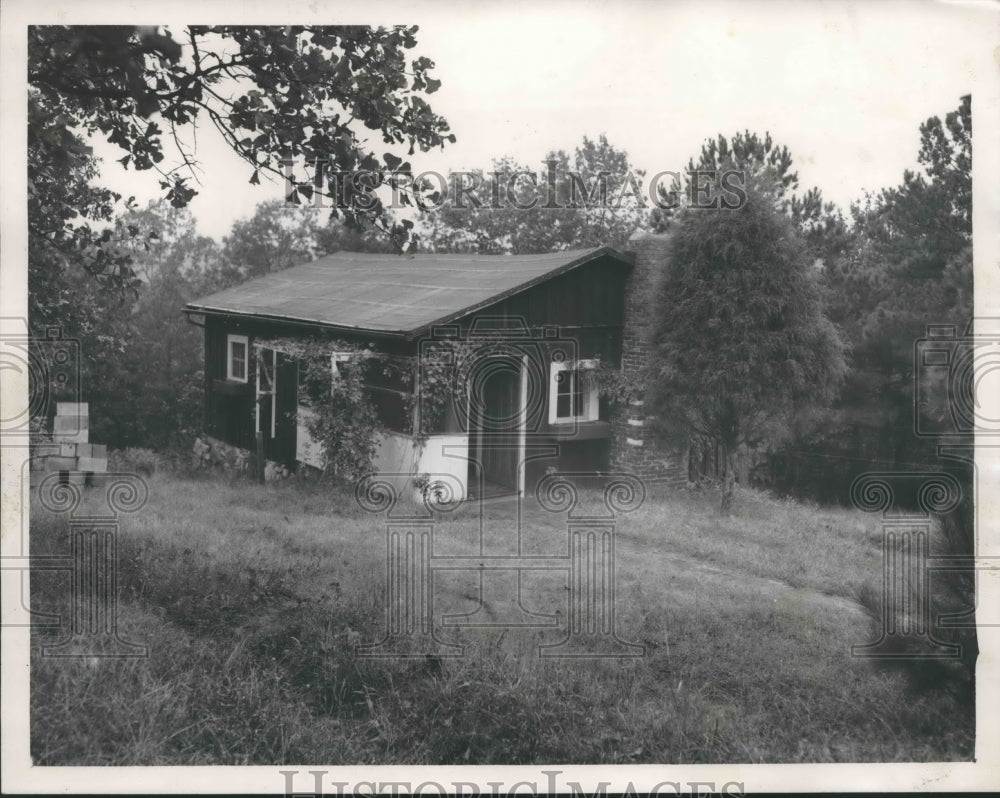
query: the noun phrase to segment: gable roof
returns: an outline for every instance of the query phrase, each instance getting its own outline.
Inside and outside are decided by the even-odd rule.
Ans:
[[[273,320],[289,320],[376,333],[413,335],[434,325],[445,324],[605,255],[629,267],[631,259],[609,247],[534,255],[417,254],[402,255],[341,252],[255,279],[187,304],[185,312],[234,315]]]

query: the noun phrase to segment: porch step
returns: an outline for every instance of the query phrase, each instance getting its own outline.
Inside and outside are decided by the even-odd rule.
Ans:
[[[517,489],[496,483],[487,481],[483,486],[481,495],[477,494],[480,485],[474,483],[469,486],[469,501],[485,501],[487,500],[507,498],[517,496]]]

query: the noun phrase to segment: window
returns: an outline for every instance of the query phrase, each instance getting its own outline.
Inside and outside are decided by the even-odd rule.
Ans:
[[[226,375],[228,380],[246,383],[248,379],[248,336],[236,335],[227,335],[227,370]]]
[[[336,381],[347,377],[352,366],[352,354],[348,352],[333,352],[331,355],[331,375],[333,380]]]
[[[275,383],[277,372],[277,350],[258,347],[256,362],[256,399],[255,404],[256,432],[264,432],[269,429],[269,434],[272,439],[276,436],[276,408]]]
[[[557,391],[556,400],[556,419],[574,418],[583,415],[584,396],[581,376],[578,371],[566,369],[558,372],[556,376]]]
[[[596,382],[589,373],[595,368],[595,360],[582,360],[571,363],[552,362],[551,367],[549,413],[549,424],[556,424],[598,420],[599,412],[599,400]]]

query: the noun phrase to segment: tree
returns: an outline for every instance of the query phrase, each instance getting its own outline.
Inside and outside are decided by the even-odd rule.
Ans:
[[[697,159],[689,160],[683,183],[676,178],[669,189],[659,186],[661,203],[667,207],[653,211],[653,227],[660,231],[668,228],[670,222],[683,207],[692,203],[702,186],[710,193],[718,186],[724,173],[734,171],[740,173],[744,179],[768,182],[777,208],[794,222],[814,257],[826,260],[834,258],[844,250],[849,239],[847,228],[841,213],[832,203],[824,203],[820,189],[814,187],[797,194],[799,183],[798,173],[793,170],[793,158],[787,146],[776,144],[768,132],[763,137],[747,129],[728,138],[721,134],[705,141]]]
[[[916,437],[914,413],[940,412],[952,454],[974,444],[972,429],[959,437],[949,410],[956,393],[974,397],[983,388],[972,383],[981,374],[965,373],[966,384],[947,384],[962,379],[962,369],[953,368],[944,382],[934,382],[916,359],[915,342],[926,335],[928,325],[953,325],[957,333],[952,363],[973,358],[975,342],[961,339],[973,317],[971,97],[967,95],[943,118],[933,116],[920,125],[919,169],[905,171],[900,185],[883,191],[852,209],[858,236],[853,256],[825,276],[838,303],[854,348],[847,384],[827,435],[820,443],[824,449],[883,460],[878,470],[912,471],[914,467],[948,471],[959,480],[964,498],[954,511],[934,518],[929,537],[932,555],[970,564],[976,548],[975,473],[969,464],[938,451],[939,439]],[[975,703],[975,674],[978,646],[975,625],[976,593],[973,567],[937,574],[926,589],[932,639],[961,647],[959,659],[935,659],[933,646],[911,639],[882,664],[904,671],[915,693],[950,693],[967,708]],[[883,612],[881,591],[867,589],[860,598],[870,612]],[[913,394],[918,380],[929,380],[921,384],[931,407],[916,407]],[[961,613],[968,627],[959,629],[942,619]]]
[[[113,231],[109,226],[100,231],[94,224],[113,220],[118,195],[92,184],[98,173],[97,163],[84,141],[67,127],[67,118],[57,110],[29,102],[29,131],[34,131],[28,149],[28,222],[29,318],[35,331],[50,325],[63,324],[76,333],[93,321],[92,314],[100,312],[91,305],[74,301],[74,291],[79,281],[88,274],[97,275],[119,287],[135,287],[135,275],[129,267],[130,255],[112,246]]]
[[[854,208],[854,220],[877,256],[895,277],[916,279],[940,277],[949,262],[970,245],[972,232],[972,148],[971,95],[961,97],[958,109],[947,114],[944,123],[937,117],[930,118],[920,126],[921,141],[918,156],[921,171],[905,170],[901,186],[882,191],[871,203]]]
[[[914,380],[919,376],[914,361],[914,344],[925,335],[928,324],[952,324],[961,336],[973,314],[972,233],[971,220],[971,98],[967,95],[943,120],[935,116],[920,125],[919,170],[905,172],[901,184],[853,206],[853,241],[844,257],[824,264],[822,272],[832,319],[842,328],[851,347],[850,367],[841,397],[829,414],[821,434],[804,435],[795,446],[856,462],[856,468],[870,468],[874,460],[884,469],[922,463],[936,467],[939,462],[934,441],[914,436]],[[844,496],[853,473],[845,473],[841,490]]]
[[[434,63],[426,57],[406,58],[416,43],[417,27],[307,26],[264,27],[188,26],[176,35],[167,27],[32,26],[28,31],[29,131],[30,275],[39,289],[35,306],[58,300],[58,283],[77,279],[76,265],[114,285],[135,287],[127,256],[112,254],[110,227],[120,196],[93,184],[99,174],[82,137],[100,135],[123,150],[122,165],[140,171],[156,170],[166,201],[183,208],[197,192],[191,185],[198,167],[192,132],[206,119],[246,163],[249,183],[257,184],[263,171],[287,180],[289,202],[300,202],[330,190],[315,170],[407,172],[409,165],[389,150],[380,155],[366,142],[369,131],[377,131],[385,148],[407,147],[409,154],[454,141],[445,121],[434,113],[424,98],[441,84],[429,75]],[[367,210],[353,203],[350,190],[345,198],[348,215],[379,221],[384,209],[376,196]],[[167,164],[165,139],[172,143],[179,162]]]
[[[781,188],[754,178],[747,185],[746,201],[739,209],[683,209],[673,222],[671,248],[654,319],[651,404],[669,434],[710,436],[721,444],[728,462],[721,509],[728,512],[732,500],[737,448],[743,445],[753,446],[773,432],[773,426],[799,406],[832,400],[845,369],[843,345],[837,330],[824,314],[819,286],[805,245],[791,220],[778,209]]]
[[[565,151],[551,151],[545,158],[543,171],[533,170],[509,157],[494,159],[491,172],[451,173],[448,178],[449,190],[439,206],[425,215],[420,223],[423,246],[432,251],[498,253],[540,253],[581,247],[622,246],[641,224],[644,211],[641,182],[644,172],[633,167],[626,152],[613,146],[603,134],[595,141],[585,136],[571,158]]]
[[[116,447],[137,446],[159,449],[184,444],[184,434],[196,431],[201,411],[203,344],[201,331],[188,323],[181,309],[189,300],[222,287],[221,250],[213,239],[198,235],[194,218],[188,209],[176,209],[163,199],[126,213],[118,220],[112,240],[119,240],[111,251],[124,250],[130,253],[137,278],[136,290],[123,296],[102,290],[94,281],[84,281],[75,287],[76,303],[85,303],[102,314],[82,342],[84,395],[90,405],[93,439]],[[139,234],[134,238],[119,233],[124,228],[138,228]]]
[[[228,270],[227,282],[233,283],[278,271],[310,261],[322,255],[343,250],[373,252],[391,252],[394,244],[388,238],[369,227],[363,227],[342,218],[331,219],[320,210],[304,206],[290,206],[279,199],[260,203],[252,217],[235,222],[223,243],[223,259]]]
[[[132,259],[131,268],[142,284],[148,286],[159,275],[176,274],[195,284],[211,285],[219,279],[220,259],[221,255],[219,245],[213,238],[198,234],[196,219],[188,208],[176,208],[162,198],[149,202],[145,208],[132,208],[117,219],[112,239],[115,243],[113,250],[128,255]]]
[[[322,223],[318,218],[319,214],[306,209],[287,205],[283,200],[270,200],[258,205],[252,217],[235,221],[223,243],[226,260],[236,274],[235,281],[250,279],[313,260],[318,254],[318,231]]]

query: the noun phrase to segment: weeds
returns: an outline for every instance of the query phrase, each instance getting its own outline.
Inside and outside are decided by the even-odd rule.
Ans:
[[[146,660],[41,657],[40,647],[57,633],[36,628],[32,658],[32,752],[37,764],[454,764],[883,761],[962,759],[972,755],[972,712],[947,691],[927,691],[915,702],[901,674],[883,672],[850,655],[850,646],[868,639],[866,617],[807,588],[826,589],[839,573],[838,593],[870,577],[879,549],[856,514],[747,500],[742,517],[719,520],[713,498],[685,495],[653,499],[621,526],[618,597],[619,633],[646,648],[638,659],[538,659],[535,647],[560,639],[560,630],[443,630],[442,635],[466,648],[461,659],[359,659],[355,644],[378,641],[384,633],[382,530],[377,520],[359,511],[348,497],[304,484],[256,485],[219,479],[190,480],[159,469],[151,479],[150,502],[138,516],[124,520],[119,543],[120,631],[123,638],[150,646]],[[38,610],[69,612],[70,580],[63,572],[34,576],[32,602]],[[31,547],[35,554],[65,552],[65,523],[34,504]],[[559,518],[528,513],[536,548],[560,537]],[[454,513],[441,527],[450,546],[472,536],[474,516]],[[532,607],[547,612],[563,606],[565,590],[539,580]],[[665,556],[677,553],[714,560],[717,570],[696,569]],[[458,591],[455,610],[470,609]],[[491,523],[503,522],[502,512],[491,509]],[[781,538],[798,538],[803,551]]]
[[[976,592],[971,559],[975,550],[974,510],[971,500],[965,500],[953,512],[932,518],[929,555],[950,567],[931,570],[928,582],[930,615],[926,637],[918,634],[894,636],[887,639],[883,654],[891,654],[893,658],[879,660],[880,666],[903,673],[913,694],[923,697],[944,693],[950,695],[965,712],[971,713],[974,707],[976,664],[979,650],[975,622]],[[883,585],[869,581],[858,590],[858,599],[870,617],[872,638],[879,639],[883,632]],[[917,621],[896,607],[894,620],[899,627],[916,627]],[[917,607],[924,597],[911,592],[905,607]],[[954,649],[951,656],[928,657],[929,653],[941,653],[944,646]]]

